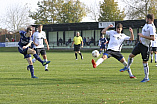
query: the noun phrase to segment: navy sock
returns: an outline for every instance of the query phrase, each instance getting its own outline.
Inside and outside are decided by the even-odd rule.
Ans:
[[[75,56],[77,60],[77,53],[75,53]]]
[[[34,70],[33,65],[29,65],[30,71],[32,78],[34,75]]]
[[[33,55],[36,59],[37,60],[42,63],[43,63],[43,62],[40,57],[36,54]]]

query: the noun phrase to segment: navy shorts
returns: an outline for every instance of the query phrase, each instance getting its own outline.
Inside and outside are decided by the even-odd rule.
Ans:
[[[36,53],[39,55],[41,54],[42,55],[46,55],[46,51],[45,48],[35,48]]]
[[[23,49],[23,48],[19,46],[18,49],[19,52],[24,55],[24,58],[28,58],[32,56],[29,54],[27,54],[28,47],[25,49]]]
[[[113,57],[117,59],[119,62],[123,57],[123,55],[119,52],[121,51],[115,51],[108,49],[110,50],[108,50],[102,55],[107,55],[108,58]]]
[[[102,45],[101,44],[100,49],[106,49],[106,45]]]
[[[141,53],[143,61],[148,61],[149,60],[150,48],[150,47],[145,46],[141,43],[138,43],[135,47],[132,52],[132,54],[136,56],[136,55]]]

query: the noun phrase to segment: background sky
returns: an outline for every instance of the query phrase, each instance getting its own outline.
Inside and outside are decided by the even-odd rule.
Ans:
[[[33,12],[34,11],[37,9],[37,2],[40,1],[44,1],[42,0],[0,0],[0,5],[1,3],[0,10],[0,19],[5,13],[7,8],[15,4],[22,3],[20,4],[24,4],[28,3],[30,6]],[[79,0],[88,6],[93,6],[97,7],[94,5],[99,5],[99,2],[102,2],[104,0]],[[86,18],[85,16],[81,22],[95,22],[91,19],[90,15],[86,15],[88,16]]]

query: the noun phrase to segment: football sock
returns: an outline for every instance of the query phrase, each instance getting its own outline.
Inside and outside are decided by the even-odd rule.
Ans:
[[[34,70],[33,65],[29,65],[30,71],[32,78],[34,75]]]
[[[42,63],[43,63],[43,62],[40,57],[36,54],[32,55],[36,58],[35,59]]]
[[[77,53],[75,53],[75,56],[77,60]]]
[[[125,60],[123,63],[124,67],[128,66],[127,65],[127,62]]]
[[[153,60],[153,54],[151,54],[151,60]],[[156,57],[155,56],[155,58],[156,58]]]
[[[46,64],[45,67],[45,69],[48,69],[48,64]],[[47,61],[47,59],[44,59],[44,61]]]
[[[36,60],[34,57],[32,60],[33,64]]]
[[[129,76],[133,76],[131,69],[129,70],[128,71]]]
[[[99,53],[100,55],[102,51],[99,51]]]
[[[128,59],[128,63],[127,67],[129,68],[133,61],[133,58],[129,57]]]
[[[82,54],[80,53],[79,54],[82,58]]]
[[[104,60],[105,59],[101,58],[97,60],[96,65],[97,66],[101,64]]]
[[[149,68],[148,63],[143,63],[145,76],[145,80],[146,79],[150,78],[148,77],[149,75]]]
[[[155,54],[155,60],[157,63],[157,54]]]

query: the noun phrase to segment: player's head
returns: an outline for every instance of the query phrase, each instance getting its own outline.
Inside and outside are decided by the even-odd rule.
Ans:
[[[30,27],[27,27],[26,31],[27,33],[26,32],[26,37],[31,37],[32,33],[32,27],[28,26]]]
[[[78,31],[76,34],[77,38],[80,34]]]
[[[38,26],[38,31],[41,32],[42,31],[43,25],[41,24],[39,25]]]
[[[148,14],[146,17],[146,23],[148,24],[153,22],[154,20],[154,15],[152,14]]]
[[[101,38],[104,38],[104,35],[102,35]]]
[[[123,29],[123,25],[120,23],[119,23],[116,25],[116,29],[117,33],[121,33],[121,32]]]

